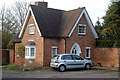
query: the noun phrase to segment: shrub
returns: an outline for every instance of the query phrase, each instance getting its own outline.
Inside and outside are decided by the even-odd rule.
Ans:
[[[7,46],[7,49],[13,49],[13,45],[12,41],[10,41]]]
[[[21,44],[17,47],[17,48],[19,56],[23,58],[25,57],[25,46]]]

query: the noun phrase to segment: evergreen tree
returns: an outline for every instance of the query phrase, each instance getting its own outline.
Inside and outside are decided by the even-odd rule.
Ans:
[[[120,1],[118,2],[111,2],[110,7],[109,5],[107,12],[106,10],[106,15],[103,17],[104,21],[102,27],[101,25],[102,30],[100,34],[101,35],[100,38],[110,42],[108,43],[109,44],[105,46],[114,47],[120,46]]]

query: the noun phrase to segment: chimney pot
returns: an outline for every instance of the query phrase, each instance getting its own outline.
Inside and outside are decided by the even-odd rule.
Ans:
[[[49,4],[47,2],[43,2],[37,1],[39,2],[35,2],[36,7],[37,6],[40,6],[46,8],[47,8],[47,4]]]

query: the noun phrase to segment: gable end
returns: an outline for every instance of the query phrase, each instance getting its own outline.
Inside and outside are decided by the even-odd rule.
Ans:
[[[24,33],[24,31],[26,27],[29,20],[30,16],[32,16],[36,26],[40,36],[41,36],[41,32],[40,31],[36,20],[33,12],[31,7],[30,5],[25,19],[25,20],[21,30],[19,36],[20,39]]]
[[[85,15],[85,17],[93,33],[95,38],[98,38],[97,32],[95,30],[90,18],[88,15],[88,14],[85,8],[84,8],[77,20],[70,32],[68,36],[69,38],[71,36],[78,23],[83,15],[84,13]]]

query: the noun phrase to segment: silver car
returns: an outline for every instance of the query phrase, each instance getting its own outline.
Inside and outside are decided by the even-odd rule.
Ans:
[[[58,54],[60,55],[55,55],[51,60],[50,66],[54,69],[60,69],[58,70],[62,72],[65,71],[67,69],[71,69],[80,68],[84,68],[89,69],[93,66],[93,62],[90,60],[85,59],[80,56],[79,56],[75,54]]]

